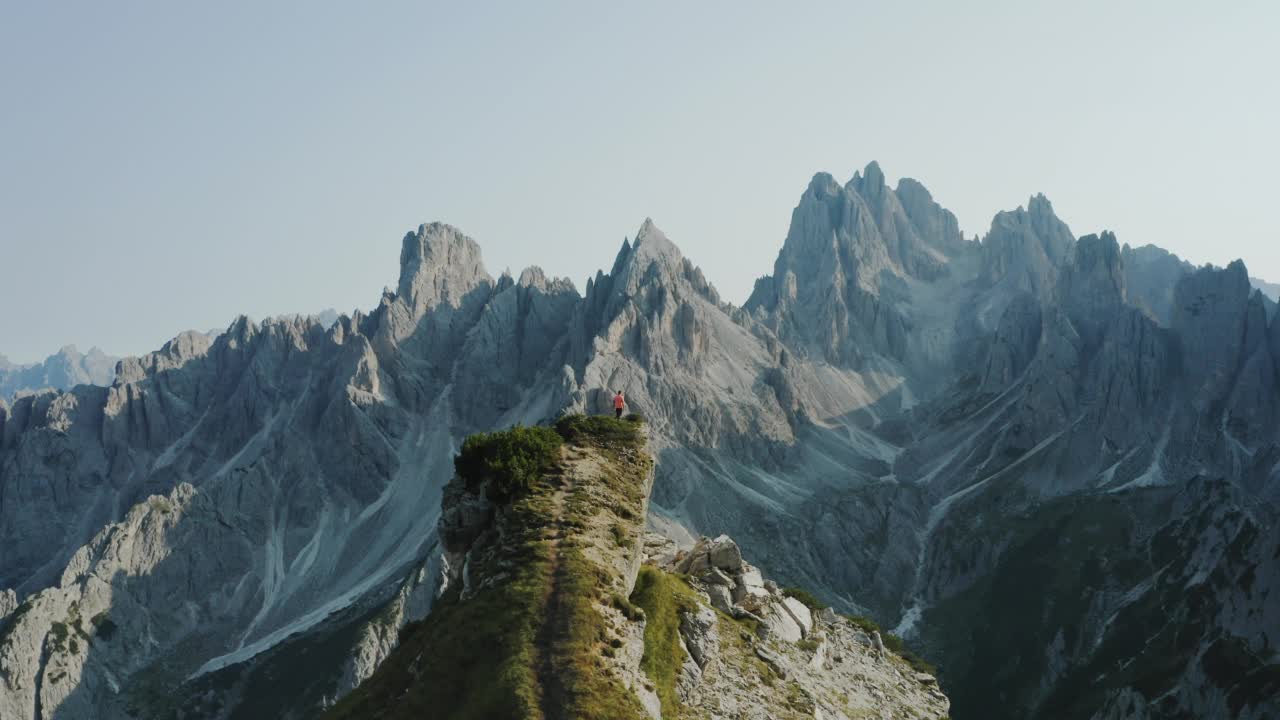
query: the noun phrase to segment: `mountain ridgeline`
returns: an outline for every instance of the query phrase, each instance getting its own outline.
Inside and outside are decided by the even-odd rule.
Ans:
[[[36,391],[48,388],[66,390],[80,384],[109,385],[114,377],[114,368],[119,358],[108,356],[95,346],[86,353],[80,353],[74,345],[64,347],[41,363],[16,364],[9,361],[4,355],[0,355],[0,401],[10,398],[20,391]]]
[[[806,589],[838,611],[874,619],[935,663],[954,718],[1266,718],[1280,715],[1280,605],[1269,599],[1280,580],[1280,321],[1241,263],[1195,269],[1159,248],[1123,246],[1110,232],[1076,238],[1043,195],[995,217],[983,239],[966,241],[953,217],[914,179],[890,187],[874,162],[845,184],[819,173],[801,196],[776,263],[741,308],[725,303],[697,267],[649,220],[582,292],[534,268],[495,279],[485,271],[477,244],[449,225],[427,224],[403,238],[400,281],[373,309],[323,325],[310,318],[238,319],[217,338],[188,332],[149,356],[121,360],[111,385],[23,395],[0,407],[0,679],[0,717],[313,717],[387,686],[376,669],[450,612],[457,546],[441,501],[455,496],[453,457],[468,435],[606,410],[614,388],[643,416],[655,465],[649,523],[688,548],[697,536],[729,534],[769,578]]]

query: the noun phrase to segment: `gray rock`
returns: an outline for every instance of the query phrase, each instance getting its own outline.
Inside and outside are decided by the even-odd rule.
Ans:
[[[722,571],[733,573],[742,568],[742,554],[736,543],[726,535],[720,535],[710,543],[707,550],[711,566]]]
[[[809,608],[799,601],[791,597],[784,597],[777,605],[790,616],[800,628],[803,635],[807,637],[813,632],[813,619]]]
[[[715,613],[710,608],[700,607],[695,611],[681,613],[680,632],[689,653],[700,669],[705,669],[718,652],[719,639],[716,630],[717,622]]]
[[[871,636],[871,644],[877,656],[882,656],[887,652],[880,634],[878,631],[872,631]]]
[[[775,638],[781,641],[793,643],[798,642],[804,638],[804,629],[791,613],[787,610],[784,604],[779,602],[768,605],[762,616],[770,638]]]
[[[708,585],[707,592],[713,607],[727,613],[732,614],[734,604],[730,595],[728,588],[722,585]]]
[[[736,587],[737,583],[720,569],[716,567],[712,567],[700,577],[703,581],[711,585],[719,585],[731,589]]]

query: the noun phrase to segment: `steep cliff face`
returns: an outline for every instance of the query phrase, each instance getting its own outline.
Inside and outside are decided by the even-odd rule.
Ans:
[[[890,188],[874,164],[843,185],[820,173],[802,195],[777,262],[743,309],[725,303],[698,268],[649,220],[583,292],[531,268],[517,278],[487,276],[476,244],[446,224],[425,225],[403,238],[401,279],[373,310],[324,325],[305,318],[239,319],[220,336],[184,335],[144,358],[123,360],[111,386],[27,395],[0,410],[0,716],[45,718],[88,707],[103,718],[150,715],[303,717],[360,685],[396,647],[402,625],[431,618],[437,577],[460,572],[437,528],[453,454],[470,433],[551,419],[566,411],[602,412],[613,389],[645,416],[656,466],[650,520],[688,546],[696,535],[730,533],[761,569],[785,585],[800,585],[842,610],[873,616],[941,661],[940,676],[956,700],[953,717],[1021,717],[1063,706],[1064,716],[1189,713],[1194,716],[1267,716],[1278,626],[1266,603],[1280,463],[1280,326],[1241,266],[1194,269],[1154,250],[1123,248],[1109,232],[1076,241],[1043,196],[997,217],[981,242],[964,241],[953,218],[914,180]],[[1167,617],[1192,629],[1168,645]],[[102,612],[116,633],[106,638],[91,621]],[[1159,673],[1134,674],[1159,659]]]

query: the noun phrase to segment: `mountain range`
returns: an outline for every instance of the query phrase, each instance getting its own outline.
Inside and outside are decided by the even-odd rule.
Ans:
[[[1155,246],[1132,248],[1106,232],[1076,237],[1042,195],[996,216],[984,237],[970,241],[920,182],[905,178],[892,188],[874,162],[843,184],[820,172],[801,195],[777,260],[741,308],[724,301],[695,264],[648,219],[582,291],[533,267],[516,276],[487,274],[477,243],[445,223],[424,224],[402,239],[399,282],[373,308],[324,325],[312,318],[237,319],[221,335],[182,334],[151,355],[120,360],[111,384],[23,395],[0,407],[0,700],[2,717],[311,717],[360,685],[396,647],[399,628],[428,616],[442,580],[441,499],[463,438],[475,432],[548,422],[567,412],[603,413],[617,389],[645,419],[656,467],[648,524],[687,548],[701,535],[731,534],[767,575],[893,629],[936,665],[955,718],[1269,718],[1280,714],[1280,605],[1267,599],[1280,578],[1276,505],[1280,482],[1280,321],[1241,263],[1195,268]]]
[[[93,347],[86,353],[80,353],[75,345],[67,345],[41,363],[14,364],[9,361],[4,355],[0,355],[0,398],[9,398],[21,391],[35,391],[47,388],[67,390],[79,384],[109,385],[114,377],[114,367],[119,358],[109,356],[97,347]]]

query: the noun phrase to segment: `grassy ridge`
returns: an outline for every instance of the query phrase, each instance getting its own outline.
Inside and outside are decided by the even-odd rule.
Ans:
[[[502,539],[472,559],[473,577],[504,578],[463,601],[454,596],[442,598],[425,620],[404,627],[399,645],[371,678],[332,708],[325,718],[340,720],[374,718],[439,718],[443,720],[593,718],[601,720],[640,720],[645,717],[638,701],[606,667],[605,657],[612,651],[609,627],[596,606],[616,592],[617,573],[592,561],[584,551],[582,534],[598,514],[607,513],[602,526],[610,548],[621,547],[614,533],[630,538],[639,534],[644,476],[651,461],[642,451],[644,440],[639,423],[569,415],[554,429],[521,427],[469,437],[455,461],[458,478],[472,494],[483,491],[500,509],[495,519]],[[565,480],[561,442],[590,449],[607,460],[600,476],[580,479],[561,509],[555,500]]]

